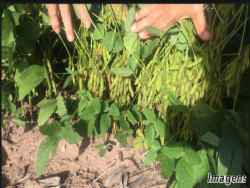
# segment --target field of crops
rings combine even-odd
[[[207,184],[208,173],[215,175],[234,175],[249,176],[249,6],[245,4],[204,4],[205,15],[212,37],[206,42],[199,39],[191,19],[180,20],[162,31],[154,27],[145,27],[146,31],[155,37],[145,40],[140,40],[137,33],[133,33],[130,28],[134,21],[134,14],[146,4],[86,4],[92,25],[89,30],[84,27],[73,4],[72,15],[75,38],[73,44],[67,41],[63,26],[61,33],[57,35],[53,31],[45,4],[2,4],[2,75],[1,79],[2,131],[6,130],[5,121],[13,121],[16,126],[25,126],[30,123],[35,123],[41,134],[46,135],[37,152],[36,165],[36,176],[41,176],[51,157],[56,157],[59,142],[63,139],[70,144],[75,144],[86,137],[98,139],[102,135],[106,136],[105,142],[95,146],[102,158],[110,147],[106,142],[110,135],[119,140],[122,147],[126,147],[128,136],[132,135],[134,148],[138,149],[144,147],[147,151],[143,163],[145,167],[156,161],[160,162],[161,174],[164,179],[173,178],[172,188],[188,188],[196,185],[200,187],[226,187],[225,183],[232,180],[222,180],[220,184]],[[229,187],[239,187],[247,181],[231,183]],[[26,102],[30,111],[23,109]]]

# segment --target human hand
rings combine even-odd
[[[68,4],[46,4],[49,14],[50,17],[53,30],[58,34],[60,32],[61,28],[58,15],[58,5],[59,7],[59,8],[63,23],[64,23],[65,30],[68,41],[72,42],[74,39],[74,34],[71,20],[70,5]],[[78,12],[79,12],[82,22],[86,28],[89,28],[91,25],[90,19],[88,16],[87,11],[85,8],[84,4],[75,4],[76,7]]]
[[[147,32],[144,29],[145,26],[153,26],[161,30],[163,30],[175,22],[179,20],[187,18],[191,18],[193,20],[197,33],[201,39],[205,41],[210,39],[210,35],[204,15],[203,5],[201,4],[150,4],[138,11],[135,15],[135,21],[139,21],[131,26],[131,30],[134,32],[138,32],[143,31],[138,35],[142,39],[146,39],[151,37],[151,35]]]

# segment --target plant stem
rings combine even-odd
[[[51,65],[49,61],[50,60],[47,60],[47,64],[50,75],[51,80],[53,89],[55,94],[56,95],[57,95],[57,91],[55,85],[55,83],[53,77]]]
[[[33,119],[32,108],[31,95],[30,93],[28,97],[29,99],[29,104],[30,110],[29,108],[30,114],[30,122],[33,123]]]

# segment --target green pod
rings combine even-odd
[[[177,81],[181,80],[181,78],[183,71],[185,68],[187,64],[187,62],[184,62],[181,67],[178,73],[177,79],[179,80]]]
[[[195,84],[194,84],[190,92],[190,95],[193,95],[196,90],[197,86],[198,88],[198,83],[197,83]]]
[[[203,57],[200,57],[199,59],[192,63],[188,63],[186,67],[188,69],[190,69],[197,65],[201,63],[203,59]]]
[[[203,70],[203,68],[200,68],[199,72],[195,79],[193,83],[195,84],[198,83],[198,82],[201,77]]]
[[[123,57],[121,54],[120,56],[116,57],[112,64],[112,67],[115,67],[120,61],[121,63],[121,61]]]
[[[180,65],[170,65],[169,68],[169,70],[176,71],[174,70],[179,70],[180,69]]]

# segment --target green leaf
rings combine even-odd
[[[90,102],[89,106],[95,107],[94,108],[95,110],[95,114],[99,114],[101,110],[101,103],[99,98],[97,97],[98,98],[93,98]]]
[[[153,141],[150,146],[151,150],[152,149],[158,150],[161,149],[161,145],[160,144],[157,140],[153,140]]]
[[[22,117],[16,117],[13,119],[15,124],[18,126],[24,125],[30,122],[26,119]]]
[[[193,149],[190,145],[186,145],[186,147],[184,149],[184,153],[183,157],[186,162],[192,165],[197,165],[201,163],[201,160],[199,156]]]
[[[41,110],[38,116],[38,125],[40,126],[47,122],[47,121],[53,113],[55,110],[57,106],[57,101],[55,100],[49,99],[45,99],[47,100],[44,100],[38,103],[37,106],[41,108]]]
[[[29,67],[28,61],[25,59],[23,59],[18,63],[15,74],[15,79],[17,86],[21,86],[20,85],[22,81],[20,78],[22,72]]]
[[[5,109],[6,96],[4,95],[6,95],[2,87],[1,88],[1,108],[2,110]]]
[[[116,104],[114,103],[112,103],[109,109],[109,112],[111,116],[116,117],[114,116],[119,116],[120,114],[120,112]]]
[[[12,31],[13,29],[13,25],[11,19],[11,14],[12,14],[10,10],[7,9],[3,10],[4,16],[5,17],[2,17],[1,37],[2,37],[1,40],[2,38],[1,42],[2,46],[9,46],[9,45],[13,40],[14,42],[14,36]]]
[[[136,69],[138,63],[137,62],[134,58],[133,56],[130,56],[128,60],[128,64],[130,69],[134,72]]]
[[[75,144],[77,142],[77,138],[75,133],[71,124],[68,120],[67,120],[63,122],[65,126],[63,133],[63,136],[66,141],[70,144]]]
[[[57,99],[57,107],[56,114],[57,112],[59,116],[62,116],[66,114],[67,112],[67,110],[65,106],[64,98],[61,96],[57,96],[56,101]]]
[[[145,127],[145,138],[147,139],[148,143],[149,147],[150,146],[154,139],[155,135],[155,131],[152,125],[149,125]]]
[[[133,140],[133,147],[137,149],[141,148],[141,147],[143,144],[143,138],[139,136],[137,137]]]
[[[129,124],[125,119],[123,115],[121,115],[120,120],[119,122],[122,129],[122,130],[126,131],[129,130],[130,126]]]
[[[156,116],[154,112],[151,110],[147,108],[144,108],[143,113],[145,116],[147,120],[156,120]]]
[[[1,57],[2,63],[8,60],[9,54],[9,47],[7,46],[2,46],[1,52],[2,52],[1,56],[2,55]]]
[[[121,136],[120,139],[121,145],[122,147],[126,147],[127,141],[127,134],[125,134]]]
[[[82,120],[88,121],[92,119],[95,115],[95,108],[91,106],[87,106],[83,111],[80,117]]]
[[[140,44],[140,40],[137,33],[135,33],[131,31],[132,32],[127,32],[123,39],[124,45],[127,51],[131,54],[133,54],[136,50]]]
[[[14,114],[15,117],[19,117],[21,113],[22,114],[23,113],[23,109],[21,107],[17,109]]]
[[[236,123],[237,119],[236,118],[236,122],[235,120],[234,117],[239,116],[237,112],[232,112],[234,111],[230,110],[229,109],[230,115],[225,115],[226,119],[228,119],[236,130],[237,130],[240,135],[245,141],[246,142],[248,143],[249,141],[249,136],[247,132],[242,129],[239,125],[240,124],[242,123],[240,122],[241,123],[237,122]],[[241,121],[240,116],[239,119]]]
[[[175,169],[174,161],[169,158],[165,156],[163,156],[160,161],[161,172],[164,179],[166,179],[170,178],[173,173]]]
[[[105,153],[106,153],[106,149],[100,149],[99,151],[99,155],[100,157],[104,157]]]
[[[235,130],[230,124],[229,121],[224,128],[223,131],[221,139],[219,144],[218,151],[218,168],[217,166],[219,176],[223,175],[227,175],[228,169],[232,160],[234,151],[235,150],[235,146],[237,142],[238,138],[238,134]]]
[[[79,90],[78,89],[77,94],[82,97],[86,97],[90,100],[94,99],[93,98],[90,92],[85,90]]]
[[[46,140],[43,140],[39,146],[39,147],[36,160],[36,172],[38,178],[42,173],[46,165],[49,161],[49,157],[50,149],[58,145],[59,138],[56,136],[48,137],[50,136],[46,137]]]
[[[219,129],[218,125],[214,122],[213,121],[212,117],[200,117],[196,119],[187,124],[187,128],[193,130],[194,130],[205,133],[205,132],[210,130],[210,131],[217,128],[218,129]]]
[[[143,164],[145,166],[149,165],[154,162],[156,157],[157,157],[157,150],[153,149],[149,149],[144,159]]]
[[[137,122],[141,122],[143,118],[141,113],[138,111],[131,110],[131,112],[135,118]]]
[[[169,41],[171,46],[176,44],[178,41],[178,34],[174,34],[170,35],[170,40]]]
[[[68,86],[72,79],[72,75],[69,75],[66,79],[63,85],[63,89],[64,89]]]
[[[163,137],[168,137],[169,135],[169,133],[167,129],[166,130],[166,126],[165,123],[160,120],[161,119],[156,119],[154,123],[154,127],[158,135],[162,136]]]
[[[8,68],[8,72],[11,72],[12,63],[13,55],[13,48],[11,47],[9,47],[9,52],[8,61],[9,67]]]
[[[101,101],[101,111],[104,112],[108,112],[109,108],[109,105],[107,101]]]
[[[125,77],[130,77],[133,73],[133,71],[128,67],[112,67],[111,70],[116,76]]]
[[[82,115],[82,111],[84,110],[88,103],[88,99],[86,98],[82,99],[81,98],[78,104],[78,111],[77,112],[78,116],[81,116]]]
[[[96,118],[91,119],[88,123],[88,129],[87,134],[89,138],[90,138],[93,132],[96,121]]]
[[[144,27],[145,30],[146,31],[151,35],[160,37],[162,32],[162,31],[157,28],[153,26],[148,26]]]
[[[137,132],[138,136],[142,137],[144,141],[145,138],[141,130],[142,129],[137,129],[136,134]]]
[[[101,117],[100,122],[100,126],[101,134],[105,134],[108,130],[111,125],[111,119],[109,115],[107,114],[103,114]]]
[[[181,44],[183,43],[176,43],[175,46],[175,48],[181,51],[183,51],[187,48],[188,44],[187,43]]]
[[[9,113],[12,114],[14,114],[16,111],[16,105],[15,104],[11,102],[9,98],[7,98],[7,104],[9,109]]]
[[[132,113],[128,110],[126,110],[126,113],[128,121],[132,123],[133,124],[137,123],[136,122],[134,117]]]
[[[139,111],[139,106],[138,105],[134,105],[131,110],[135,111]]]
[[[160,39],[158,38],[156,38],[146,46],[143,51],[142,56],[143,59],[147,58],[150,54],[151,55],[154,50],[157,46],[160,41]]]
[[[193,165],[194,175],[194,185],[198,184],[196,183],[200,183],[205,179],[207,179],[208,174],[210,171],[210,167],[209,160],[207,154],[204,150],[202,150],[197,154],[199,154],[201,161],[201,163],[197,165]]]
[[[37,86],[44,80],[45,76],[45,72],[43,67],[38,65],[31,65],[21,74],[20,78],[22,81],[19,87],[19,100],[20,100],[26,96],[31,90]]]
[[[234,175],[238,176],[236,175],[242,174],[243,155],[243,152],[242,147],[239,141],[238,141],[235,148],[232,158],[232,160],[229,167],[228,171],[228,175]],[[239,183],[234,183],[229,186],[230,187],[236,188],[241,186],[240,185]]]
[[[194,178],[194,172],[193,168],[190,164],[186,163],[184,159],[180,159],[177,164],[176,167],[176,179],[179,187],[182,188],[193,188]]]
[[[182,43],[187,43],[187,40],[183,33],[180,33],[179,36],[179,42]]]
[[[191,107],[194,114],[195,118],[204,117],[213,116],[216,112],[217,111],[212,108],[207,104],[203,103],[196,103]]]
[[[76,75],[74,76],[78,75],[78,71],[73,71],[68,68],[65,68],[66,71],[72,75]]]
[[[168,98],[170,102],[172,105],[171,107],[173,108],[175,112],[179,113],[180,112],[185,112],[187,111],[187,107],[183,104],[183,102],[178,99],[177,98],[171,91],[167,91]]]
[[[126,131],[123,131],[129,135],[133,134],[134,130],[132,129],[130,129]]]
[[[103,144],[99,144],[94,147],[97,149],[101,149],[105,147],[105,145]]]
[[[183,154],[184,150],[183,146],[179,143],[175,142],[177,143],[174,143],[168,146],[163,147],[161,151],[164,155],[172,159],[173,158],[180,158]]]
[[[85,90],[79,90],[78,89],[77,94],[82,97],[87,97],[87,91]]]
[[[124,35],[126,34],[126,31],[124,27],[125,23],[122,19],[120,21],[121,29]]]
[[[126,20],[124,24],[124,29],[125,27],[126,32],[130,32],[131,30],[131,26],[134,21],[134,18],[135,12],[134,8],[130,8],[127,15]]]
[[[16,43],[22,45],[24,45],[28,43],[37,39],[37,37],[39,34],[41,30],[40,24],[38,23],[29,23],[31,24],[24,25],[22,24],[18,26],[20,28],[17,28],[17,34]]]
[[[220,140],[220,138],[219,138],[214,134],[213,133],[208,131],[209,132],[207,132],[203,135],[201,136],[201,140],[204,142],[206,142],[216,147],[218,147]]]
[[[52,136],[57,135],[62,132],[63,128],[62,124],[60,124],[62,123],[56,120],[52,121],[50,124],[46,124],[39,127],[39,131],[44,135]]]
[[[119,138],[123,135],[123,131],[121,131],[117,133],[114,137],[114,139],[118,139]]]
[[[43,22],[49,24],[50,26],[51,22],[50,17],[48,16],[44,13],[42,15]]]
[[[95,27],[93,34],[94,40],[99,40],[103,38],[104,36],[105,30],[103,25],[99,23],[96,24],[97,28],[97,30]]]
[[[113,31],[108,31],[110,32],[105,33],[105,39],[101,39],[101,42],[104,47],[110,52],[115,53],[119,53],[123,48],[123,42],[121,38],[119,37],[117,33]]]

